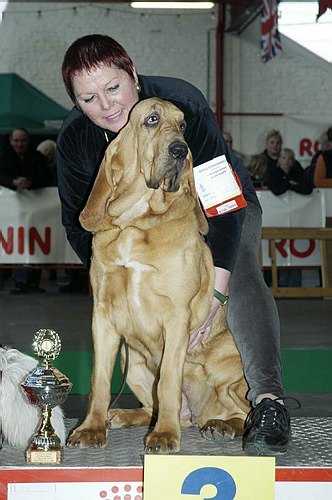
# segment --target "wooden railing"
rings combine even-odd
[[[262,230],[262,240],[269,240],[269,253],[271,261],[272,283],[270,287],[275,298],[276,297],[332,297],[332,259],[328,257],[328,251],[332,244],[327,242],[332,241],[332,228],[296,228],[274,227],[264,227]],[[276,252],[276,242],[281,239],[296,240],[306,240],[311,239],[320,241],[320,248],[321,258],[320,262],[321,274],[321,286],[313,287],[282,287],[278,286],[278,270]]]

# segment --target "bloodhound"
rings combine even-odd
[[[211,253],[203,237],[209,229],[195,192],[191,156],[183,136],[185,125],[183,113],[171,103],[154,97],[140,102],[133,109],[128,123],[108,147],[90,196],[79,218],[82,226],[93,233],[92,254],[90,275],[93,298],[93,317],[92,321],[94,361],[88,412],[84,421],[69,438],[68,445],[82,447],[106,445],[107,427],[154,426],[152,431],[146,435],[145,447],[146,453],[167,453],[180,451],[181,426],[197,425],[203,434],[217,433],[233,437],[242,434],[244,421],[249,410],[245,395],[248,389],[244,377],[240,357],[226,323],[226,307],[220,308],[215,318],[209,341],[187,352],[190,333],[199,327],[208,315],[213,298],[214,270]],[[129,347],[129,364],[127,383],[143,406],[135,409],[109,409],[111,379],[122,336]]]

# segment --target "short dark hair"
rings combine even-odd
[[[76,102],[73,86],[73,77],[84,70],[88,71],[101,65],[114,66],[125,71],[134,80],[134,64],[125,50],[116,40],[106,35],[96,34],[92,34],[80,38],[73,42],[66,52],[64,58],[62,65],[62,77],[67,92],[73,102]]]
[[[28,130],[24,127],[23,127],[20,126],[15,128],[11,131],[10,136],[11,137],[13,136],[14,132],[19,131],[23,132],[27,134],[28,138],[30,138],[30,134]]]

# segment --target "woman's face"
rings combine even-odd
[[[278,136],[272,136],[267,140],[266,144],[266,148],[268,155],[272,158],[278,158],[279,155],[281,150],[282,144],[281,138]]]
[[[287,173],[289,173],[293,164],[293,160],[289,154],[283,151],[281,151],[278,161],[279,166]]]
[[[53,147],[49,145],[45,145],[40,151],[43,155],[47,157],[47,158],[50,162],[53,161],[55,155],[55,151]]]
[[[130,112],[132,108],[139,100],[135,80],[130,77],[125,71],[113,66],[111,67],[103,65],[88,71],[83,71],[73,77],[73,86],[77,104],[85,115],[95,124],[104,129],[117,133],[127,123]],[[134,69],[134,78],[138,81],[136,72]]]

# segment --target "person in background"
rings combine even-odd
[[[327,131],[324,131],[319,137],[319,148],[318,150],[313,156],[310,163],[310,166],[315,166],[317,162],[318,157],[323,153],[321,152],[328,150],[330,147],[330,142],[327,135]]]
[[[327,151],[330,147],[330,142],[328,139],[327,135],[327,131],[325,131],[320,135],[319,140],[319,149],[312,157],[309,166],[308,166],[304,169],[307,180],[312,187],[314,188],[314,175],[316,164],[318,159],[322,153],[322,152]]]
[[[313,188],[312,183],[310,183],[301,164],[295,159],[295,154],[293,150],[289,148],[285,148],[281,150],[278,162],[279,168],[274,171],[267,182],[269,188],[277,196],[289,190],[302,195],[311,195]],[[280,269],[278,272],[278,284],[282,287],[300,287],[302,284],[302,273],[301,269],[290,268],[292,269]]]
[[[89,281],[88,274],[86,269],[66,269],[65,272],[68,278],[68,283],[59,287],[59,293],[82,293],[86,294],[89,293]],[[52,181],[51,186],[57,186],[56,150],[56,142],[52,140],[48,139],[43,141],[37,146],[37,150],[44,155],[47,159]],[[56,270],[49,272],[45,269],[42,269],[41,284],[44,289],[50,279],[56,280]]]
[[[47,161],[44,155],[37,151],[32,147],[29,132],[24,128],[15,128],[12,132],[0,155],[0,185],[12,190],[20,191],[40,188],[49,185],[50,179],[50,175],[47,166]]]
[[[56,157],[56,142],[51,139],[47,139],[38,144],[36,149],[42,154],[46,157],[48,169],[49,169],[50,177],[49,187],[57,187],[57,180]],[[50,280],[56,281],[57,277],[57,273],[56,269],[49,270],[49,269],[43,266],[41,273],[40,284],[40,288],[45,289],[48,287]]]
[[[48,169],[46,157],[32,147],[29,133],[25,128],[19,127],[12,131],[0,155],[0,185],[12,190],[16,190],[18,194],[25,190],[31,190],[41,188],[50,185],[51,177]],[[35,269],[24,266],[14,270],[15,287],[10,292],[16,294],[31,292],[43,292],[44,290],[39,285],[41,273],[41,269]]]
[[[279,196],[290,190],[298,194],[307,195],[311,194],[313,188],[306,176],[303,168],[299,162],[295,159],[295,154],[293,150],[289,148],[282,148],[277,163],[277,167],[269,170],[266,174],[265,181],[267,186],[274,195]],[[302,273],[301,269],[290,268],[288,269],[278,269],[278,284],[282,287],[301,287],[302,283]]]
[[[37,150],[47,158],[48,168],[50,173],[51,181],[50,186],[57,186],[57,180],[56,157],[56,142],[50,139],[46,139],[37,146]]]
[[[282,148],[283,140],[281,134],[278,130],[272,129],[267,134],[265,140],[265,149],[261,154],[267,157],[267,172],[273,171],[278,165],[278,159]]]
[[[267,186],[271,191],[271,192],[277,196],[282,194],[289,190],[291,190],[299,194],[307,195],[312,193],[312,187],[306,177],[305,172],[302,166],[295,158],[295,154],[293,150],[289,148],[283,148],[280,153],[277,163],[277,167],[269,170],[267,170],[265,177],[265,182]]]
[[[318,188],[332,187],[332,125],[326,132],[327,141],[325,142],[324,147],[321,152],[317,159],[313,177],[314,179],[314,186]]]
[[[261,231],[261,208],[249,175],[245,166],[227,147],[214,114],[203,95],[198,89],[186,81],[168,77],[138,75],[134,64],[125,50],[117,41],[106,35],[92,34],[78,39],[67,49],[62,66],[62,75],[65,86],[74,106],[64,121],[57,142],[58,189],[62,207],[62,219],[70,244],[85,265],[89,268],[92,236],[79,225],[79,215],[87,200],[108,144],[116,138],[118,133],[127,123],[130,111],[138,101],[152,97],[156,97],[170,101],[183,111],[186,123],[184,135],[193,156],[194,168],[217,157],[226,157],[241,181],[243,194],[248,204],[245,208],[208,218],[209,230],[207,241],[211,250],[215,268],[215,291],[210,312],[202,325],[190,335],[189,349],[198,343],[206,341],[209,335],[212,321],[223,300],[222,296],[229,295],[228,308],[228,322],[243,361],[245,375],[250,388],[247,396],[253,406],[245,425],[243,448],[248,454],[269,455],[286,452],[290,439],[290,416],[285,406],[281,375],[280,330],[278,311],[271,292],[265,284],[259,262],[259,254]]]
[[[261,154],[257,154],[251,156],[247,166],[248,172],[252,180],[253,184],[255,188],[263,188],[268,189],[266,185],[266,181],[265,181],[267,169],[268,159],[265,155]]]
[[[326,130],[326,141],[321,146],[321,154],[318,156],[316,164],[312,174],[314,187],[319,188],[332,188],[332,125]],[[327,262],[332,262],[332,243],[327,241]],[[328,216],[326,219],[326,227],[332,227],[331,220]]]
[[[246,159],[245,155],[238,151],[233,149],[233,138],[231,133],[229,132],[222,132],[225,142],[228,147],[230,152],[235,156],[241,160],[245,163]]]

